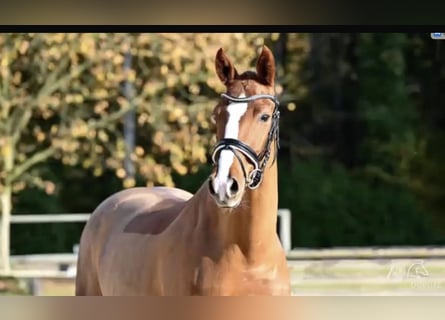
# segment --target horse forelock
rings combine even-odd
[[[239,97],[244,94],[246,96],[252,96],[258,94],[266,94],[275,95],[274,87],[263,83],[261,79],[256,72],[252,71],[246,71],[226,85],[227,94],[234,97]]]

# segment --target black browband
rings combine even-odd
[[[259,99],[270,99],[276,104],[272,116],[272,123],[265,146],[262,152],[258,155],[254,152],[250,146],[237,139],[225,138],[219,141],[212,152],[212,160],[214,164],[217,164],[217,159],[219,156],[221,150],[228,150],[232,151],[240,163],[246,181],[246,185],[251,189],[256,189],[260,184],[263,178],[263,173],[270,156],[270,147],[273,140],[276,144],[276,149],[279,149],[279,119],[280,113],[278,109],[279,105],[279,101],[275,96],[266,94],[260,94],[241,98],[233,97],[224,93],[220,95],[230,101],[242,103],[243,102],[248,102]],[[254,165],[254,169],[247,175],[244,165],[236,151],[238,151],[242,154]]]

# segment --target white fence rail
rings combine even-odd
[[[36,266],[40,264],[74,265],[77,258],[77,252],[73,254],[69,253],[65,254],[45,254],[17,256],[10,256],[10,262],[12,269],[8,272],[0,271],[0,276],[7,276],[31,278],[34,277],[66,277],[72,274],[72,270],[62,271],[56,269],[51,271],[41,269],[27,270],[16,270],[17,265],[32,265]],[[72,223],[87,222],[90,216],[90,213],[68,213],[64,214],[55,214],[11,215],[11,224],[25,224],[48,223]],[[291,213],[289,209],[278,209],[278,216],[280,224],[278,233],[284,249],[288,253],[291,249]],[[76,244],[72,251],[76,251]]]
[[[50,214],[28,215],[11,215],[11,223],[18,224],[25,224],[46,223],[64,223],[81,222],[85,222],[90,218],[90,214],[83,213],[73,214],[70,213],[66,214]]]
[[[279,232],[279,236],[283,247],[286,252],[290,252],[292,248],[291,239],[291,211],[288,209],[279,209],[278,212],[278,216],[280,224]]]
[[[445,295],[445,247],[386,247],[314,249],[296,248],[291,250],[291,212],[287,209],[279,209],[278,213],[279,223],[278,231],[283,247],[286,251],[292,286],[293,294],[315,295],[319,294],[328,295],[349,294],[357,295],[361,294],[420,295]],[[19,279],[28,285],[29,292],[33,295],[52,295],[54,291],[54,286],[65,291],[62,295],[69,295],[73,294],[77,260],[77,244],[71,253],[23,255],[10,256],[12,270],[6,274],[0,272],[0,276],[5,275]],[[18,224],[33,223],[83,223],[89,220],[90,214],[74,214],[16,215],[12,216],[11,223]],[[414,278],[410,277],[410,270],[415,270]]]

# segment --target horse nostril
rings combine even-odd
[[[236,179],[232,178],[232,182],[230,187],[230,191],[231,195],[234,195],[238,193],[239,189],[239,185]]]

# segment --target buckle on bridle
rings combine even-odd
[[[254,189],[258,188],[261,183],[263,179],[263,173],[261,169],[253,169],[249,174],[249,176],[247,180],[247,185],[250,189],[254,190]]]

